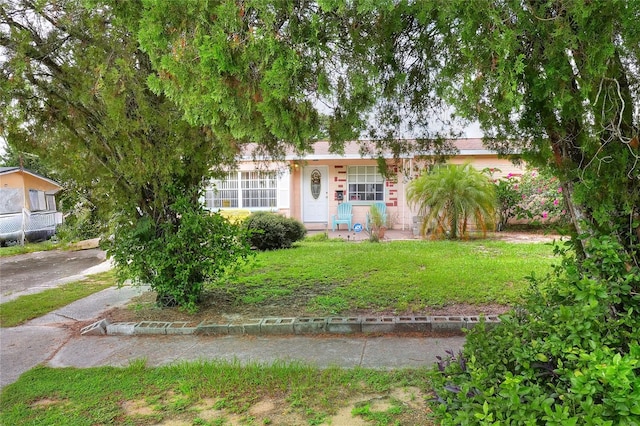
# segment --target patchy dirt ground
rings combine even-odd
[[[375,423],[365,419],[366,415],[359,415],[358,412],[369,413],[370,420],[376,417],[395,421],[395,424],[410,425],[433,425],[430,415],[430,411],[425,402],[429,396],[416,387],[395,388],[384,394],[361,394],[343,402],[333,415],[316,420],[312,423],[304,414],[292,407],[290,402],[281,397],[265,397],[249,406],[241,413],[234,413],[222,408],[218,408],[220,401],[213,398],[204,398],[181,414],[173,415],[162,413],[162,421],[154,424],[166,426],[186,426],[195,424],[254,425],[268,424],[279,425],[303,425],[316,424],[338,426],[367,426]],[[122,406],[126,419],[146,424],[145,420],[157,418],[159,408],[172,404],[170,394],[154,407],[145,400],[123,401]],[[386,417],[385,413],[393,413]]]
[[[516,243],[530,243],[535,242],[550,243],[554,241],[558,241],[567,239],[569,238],[557,234],[549,233],[541,230],[539,231],[515,232],[495,232],[490,234],[489,238],[492,239]]]

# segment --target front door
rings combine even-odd
[[[325,166],[309,166],[304,168],[302,187],[302,202],[303,222],[320,222],[327,223],[328,217],[328,168]]]

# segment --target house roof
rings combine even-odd
[[[330,143],[327,141],[318,141],[313,144],[313,152],[301,156],[291,152],[286,155],[285,160],[318,160],[341,159],[356,159],[367,158],[366,154],[363,155],[361,151],[362,146],[374,148],[371,141],[351,141],[344,144],[344,153],[340,154],[330,152]],[[477,156],[484,155],[496,155],[498,152],[485,148],[480,138],[470,138],[468,139],[462,139],[452,140],[453,144],[459,151],[459,155],[473,155]],[[390,152],[383,152],[384,158],[392,158],[393,154]],[[403,156],[406,158],[413,158],[418,154],[410,155]]]
[[[326,160],[349,159],[360,159],[372,156],[362,153],[362,147],[367,148],[374,148],[372,141],[350,141],[345,143],[343,153],[334,153],[330,151],[330,142],[326,141],[319,141],[312,144],[313,152],[301,155],[289,150],[285,156],[284,160]],[[457,139],[452,141],[453,144],[459,151],[458,155],[465,156],[471,155],[475,156],[492,155],[496,155],[497,152],[486,148],[480,138],[469,138],[465,139]],[[254,159],[253,155],[255,151],[256,145],[254,144],[245,145],[243,152],[243,160],[249,160]],[[384,158],[393,158],[392,152],[383,152]],[[413,155],[409,154],[402,156],[405,158],[413,158],[419,155],[417,153]],[[369,150],[375,153],[375,149]]]
[[[0,167],[0,175],[5,175],[13,173],[24,173],[45,181],[61,189],[63,187],[58,183],[48,178],[26,169],[21,168],[16,166],[17,167]]]

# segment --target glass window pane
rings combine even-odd
[[[384,201],[384,178],[378,172],[377,166],[349,166],[347,169],[347,177],[349,193],[348,196],[350,200],[379,201]]]

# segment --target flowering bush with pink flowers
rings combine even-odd
[[[557,178],[546,172],[533,169],[527,171],[521,176],[510,174],[500,179],[495,179],[499,208],[499,230],[505,229],[511,219],[525,219],[532,223],[547,224],[551,223],[558,224],[565,224],[568,217],[561,186]]]

